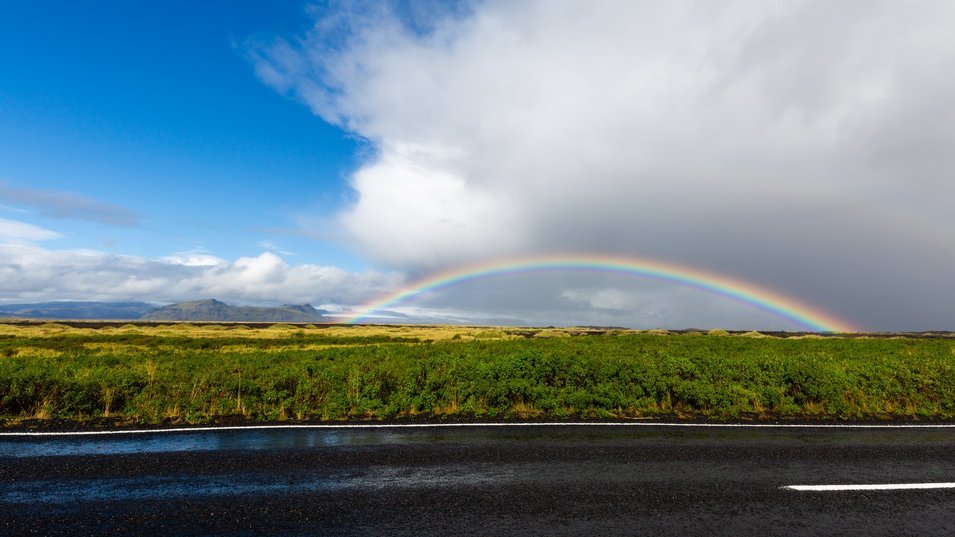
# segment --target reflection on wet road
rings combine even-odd
[[[228,534],[483,534],[506,533],[571,535],[584,531],[699,534],[884,533],[950,534],[955,531],[955,490],[807,493],[779,488],[794,484],[945,482],[955,480],[955,429],[738,429],[553,427],[467,427],[448,429],[297,429],[194,432],[116,436],[45,438],[0,438],[0,533],[69,533],[79,527],[83,533]]]

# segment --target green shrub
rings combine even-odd
[[[450,339],[433,343],[379,334],[323,335],[302,331],[270,334],[262,337],[237,337],[224,330],[221,336],[151,335],[124,332],[83,332],[57,327],[57,331],[28,337],[0,337],[0,419],[53,418],[80,420],[105,417],[122,421],[204,423],[232,415],[255,421],[307,419],[331,420],[418,417],[496,418],[647,417],[670,415],[716,419],[809,417],[830,419],[955,418],[955,354],[949,341],[941,339],[884,339],[713,337],[643,333],[549,337]]]

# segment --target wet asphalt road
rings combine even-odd
[[[171,433],[115,437],[81,437],[46,439],[0,438],[0,534],[279,535],[955,535],[955,489],[846,492],[799,492],[779,488],[786,485],[813,484],[955,482],[955,429],[729,429],[646,427],[468,427],[449,429],[286,430]]]

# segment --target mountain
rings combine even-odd
[[[322,322],[327,320],[320,311],[308,304],[300,305],[286,305],[274,307],[233,306],[214,299],[201,300],[177,303],[156,309],[141,316],[140,320],[158,321],[162,320],[185,321],[278,322]]]
[[[135,320],[157,309],[156,305],[140,302],[47,302],[43,303],[0,305],[0,317],[59,319],[131,320]]]

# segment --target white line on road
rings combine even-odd
[[[98,430],[84,431],[32,431],[0,432],[0,437],[37,437],[121,435],[230,431],[293,429],[402,429],[425,428],[488,427],[669,427],[696,428],[786,428],[809,429],[954,429],[955,424],[788,424],[762,423],[757,424],[735,423],[633,422],[537,422],[533,423],[521,422],[473,423],[456,422],[446,423],[380,424],[376,423],[360,424],[304,424],[188,427],[143,429]]]
[[[801,491],[861,491],[884,490],[905,490],[928,489],[950,489],[955,488],[955,483],[908,483],[904,484],[857,484],[835,485],[794,485],[779,487],[783,489]]]

